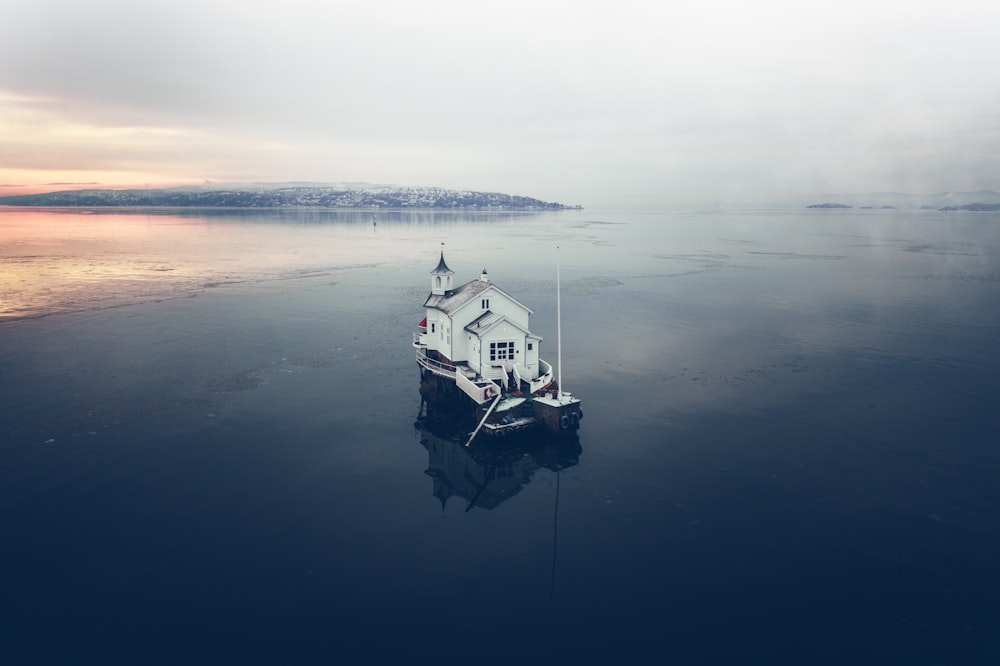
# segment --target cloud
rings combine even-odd
[[[19,65],[0,69],[0,114],[18,110],[21,142],[2,157],[30,168],[142,168],[217,180],[240,175],[253,179],[357,180],[501,189],[572,201],[635,196],[711,198],[788,191],[905,187],[936,190],[946,181],[961,190],[995,186],[1000,90],[992,82],[992,64],[1000,60],[1000,48],[990,32],[1000,13],[992,3],[961,1],[942,8],[876,0],[823,5],[783,2],[719,2],[676,6],[672,3],[512,2],[493,7],[446,1],[361,3],[151,2],[16,0],[0,33],[0,61]]]

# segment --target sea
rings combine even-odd
[[[3,208],[0,219],[0,661],[7,664],[355,663],[1000,664],[1000,213],[848,209],[575,210],[532,212]],[[562,387],[581,399],[584,415],[577,437],[557,441],[465,439],[424,420],[412,341],[441,251],[460,285],[487,269],[492,281],[530,308],[543,359],[561,362]]]

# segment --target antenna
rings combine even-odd
[[[562,350],[561,339],[561,311],[560,288],[560,269],[559,246],[557,246],[557,340],[557,375],[558,399],[561,403],[563,396],[562,369],[561,354]]]

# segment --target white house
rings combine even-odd
[[[531,382],[549,370],[548,364],[539,363],[539,344],[542,338],[529,331],[530,309],[490,281],[485,268],[478,279],[453,287],[453,272],[445,262],[442,251],[438,265],[431,273],[431,291],[425,302],[426,318],[421,324],[420,342],[429,357],[441,362],[457,366],[463,365],[482,377],[497,379],[511,375],[518,384],[521,379]]]
[[[539,357],[540,337],[530,332],[528,319],[533,311],[491,282],[485,268],[478,279],[455,287],[453,283],[454,272],[445,263],[443,249],[438,264],[431,274],[431,291],[424,303],[425,315],[413,337],[417,363],[421,370],[421,403],[461,403],[467,395],[482,412],[466,446],[481,432],[499,436],[538,426],[554,434],[572,434],[578,429],[582,413],[579,400],[560,388],[551,365]]]

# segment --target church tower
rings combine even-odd
[[[452,279],[454,272],[446,265],[443,255],[443,242],[439,262],[437,266],[431,273],[431,295],[444,295],[453,289]]]

